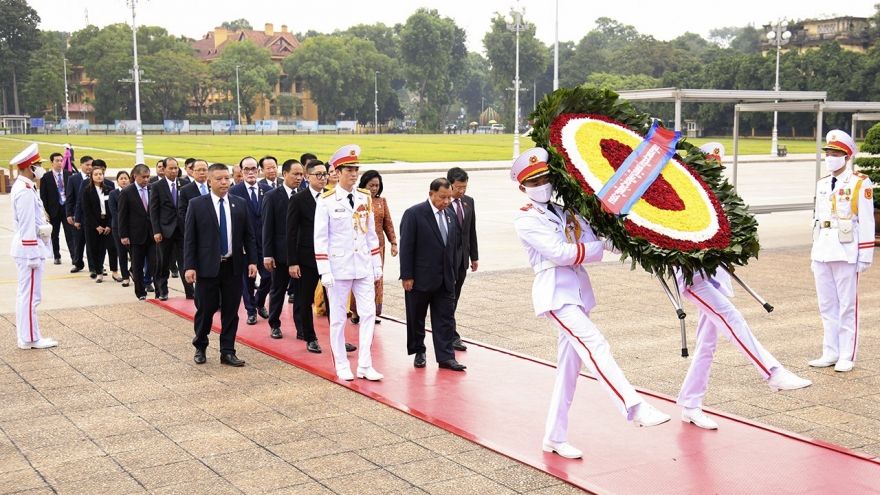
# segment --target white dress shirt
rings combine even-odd
[[[221,247],[221,256],[225,257],[231,255],[232,249],[232,224],[230,199],[227,193],[223,198],[224,202],[223,206],[225,211],[227,238],[228,244],[224,250],[222,245]],[[217,196],[212,191],[211,197],[217,218],[219,227],[220,211],[219,201],[221,198]]]

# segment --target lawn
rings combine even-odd
[[[183,135],[178,136],[144,135],[145,155],[205,158],[209,161],[233,164],[249,154],[258,158],[264,155],[273,155],[281,161],[291,158],[299,158],[302,153],[311,152],[325,160],[342,145],[356,143],[362,147],[361,159],[363,163],[479,161],[490,160],[510,160],[513,136],[509,134],[495,135],[456,135],[431,134],[427,135],[367,135],[233,136]],[[25,140],[23,136],[0,137],[0,157],[5,163],[23,149],[30,140],[48,143],[40,146],[40,155],[47,159],[52,152],[63,151],[62,144],[68,142],[74,145],[77,157],[88,155],[106,160],[110,168],[128,169],[133,165],[134,135],[35,135]],[[740,139],[739,148],[740,155],[768,155],[770,148],[770,139]],[[815,153],[815,140],[779,140],[780,144],[786,145],[789,153]],[[702,138],[691,141],[698,145],[713,140],[721,142],[730,156],[733,149],[732,138],[717,139]],[[529,138],[521,138],[521,146],[523,150],[533,145]],[[147,158],[147,165],[155,165],[155,159]]]

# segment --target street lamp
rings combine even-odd
[[[529,27],[529,23],[523,21],[524,10],[519,8],[519,0],[517,0],[517,8],[511,10],[510,14],[513,18],[513,22],[507,24],[507,28],[516,33],[516,62],[515,66],[516,73],[514,81],[515,107],[514,133],[513,154],[515,160],[519,155],[519,122],[520,118],[519,97],[520,88],[519,67],[519,49],[520,33]]]
[[[558,43],[559,35],[559,0],[556,0],[555,9],[555,28],[554,51],[554,67],[553,90],[557,90],[559,86],[559,77],[558,73],[559,65],[559,41]]]
[[[239,71],[240,65],[235,65],[236,77],[236,99],[237,105],[238,127],[238,132],[241,133],[241,117],[240,98],[239,75]]]
[[[66,58],[63,59],[64,75],[64,83],[65,105],[65,118],[66,122],[65,126],[66,134],[69,135],[70,124],[69,113],[69,99],[68,86],[66,64]]]
[[[772,31],[768,32],[766,36],[771,43],[776,45],[776,61],[775,84],[774,91],[780,92],[779,78],[780,54],[781,47],[790,41],[791,32],[787,30],[788,20],[778,20],[771,23]],[[771,156],[778,156],[778,136],[777,132],[778,112],[774,109],[774,117],[772,133],[771,152]]]
[[[374,71],[374,134],[378,134],[378,93],[377,78],[379,71]]]
[[[135,151],[136,157],[136,163],[140,164],[144,163],[144,156],[143,139],[141,119],[140,96],[139,92],[140,78],[140,72],[138,62],[137,45],[136,34],[137,30],[136,23],[136,14],[135,9],[137,0],[128,0],[132,10],[133,53],[134,64],[133,69],[133,76],[135,88],[136,127],[136,147]],[[69,119],[68,121],[68,129],[69,127]]]

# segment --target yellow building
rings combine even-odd
[[[267,22],[263,31],[242,29],[232,31],[219,27],[209,32],[201,39],[192,43],[197,58],[208,63],[218,58],[223,49],[231,43],[249,40],[258,46],[268,49],[272,60],[280,67],[282,60],[300,46],[299,41],[288,30],[286,25],[282,25],[279,32],[275,32],[273,24]],[[301,79],[291,77],[282,71],[279,81],[275,88],[275,100],[280,96],[295,96],[301,103],[294,109],[295,115],[291,118],[281,117],[276,102],[263,98],[257,107],[255,114],[250,116],[250,120],[287,120],[291,121],[302,120],[318,120],[318,107],[312,100]],[[208,99],[208,104],[223,98],[222,94],[214,94]]]
[[[95,117],[95,112],[93,104],[95,97],[94,93],[96,81],[87,76],[83,66],[73,66],[67,65],[67,82],[69,98],[68,110],[70,119],[87,120],[92,124],[96,124]],[[63,118],[63,109],[61,109],[62,113]]]
[[[781,48],[783,53],[789,50],[796,50],[800,53],[817,48],[824,43],[835,41],[845,50],[863,53],[877,41],[871,34],[869,18],[847,16],[827,19],[801,21],[788,26],[788,30],[792,33],[789,43]],[[768,49],[775,46],[774,42],[767,40],[766,34],[761,37],[764,44],[764,54],[766,55]],[[772,27],[768,24],[763,26],[765,33],[771,31]]]

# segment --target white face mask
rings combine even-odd
[[[44,174],[44,170],[42,166],[38,165],[31,167],[32,171],[34,174],[35,180],[40,180]]]
[[[552,184],[548,183],[537,187],[528,187],[524,186],[527,196],[533,201],[540,203],[548,203],[551,199],[553,191]]]
[[[845,156],[826,156],[824,160],[827,170],[832,173],[837,171],[846,165],[847,157]]]

